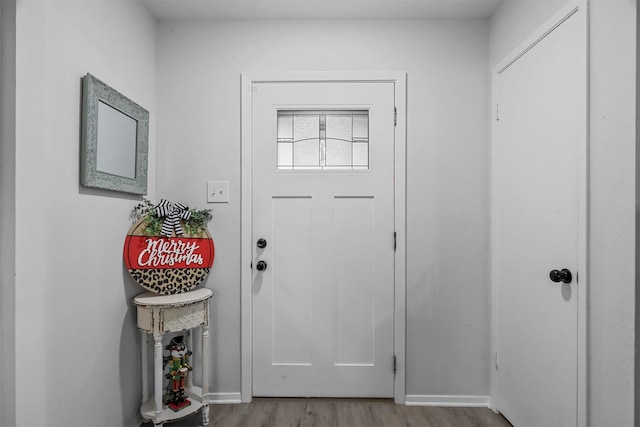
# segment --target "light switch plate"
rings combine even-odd
[[[207,181],[207,203],[229,203],[229,181]]]

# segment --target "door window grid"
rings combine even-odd
[[[288,170],[369,170],[369,116],[367,110],[353,110],[351,111],[277,111],[277,169]]]

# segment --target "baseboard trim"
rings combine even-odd
[[[489,396],[473,395],[405,395],[405,406],[431,406],[454,407],[489,407],[490,401]],[[238,404],[242,403],[240,391],[232,393],[209,393],[208,395],[210,404]]]
[[[241,392],[236,392],[232,393],[208,393],[209,402],[212,404],[238,404],[242,403],[241,400]]]
[[[465,395],[406,395],[405,400],[405,406],[432,406],[455,407],[489,407],[490,400],[489,396]]]

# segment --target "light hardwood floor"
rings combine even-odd
[[[375,427],[379,426],[392,427],[505,427],[511,426],[504,418],[486,408],[459,408],[421,407],[396,405],[390,399],[293,399],[256,398],[252,403],[215,405],[211,405],[209,427]],[[201,418],[198,414],[170,426],[189,427],[200,425]]]

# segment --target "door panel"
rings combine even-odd
[[[337,366],[374,366],[374,334],[375,330],[374,317],[374,264],[375,260],[373,251],[375,247],[374,198],[370,197],[355,198],[351,197],[335,197],[334,202],[334,267],[335,319],[335,362]]]
[[[499,107],[494,154],[494,275],[497,293],[497,407],[516,426],[571,426],[577,423],[577,357],[578,287],[576,283],[578,258],[578,165],[581,121],[579,76],[579,22],[575,14],[549,34],[496,78],[496,97]],[[566,268],[573,272],[573,282],[557,283],[550,280],[550,270]]]
[[[312,344],[309,340],[312,335],[312,281],[308,272],[312,270],[311,245],[312,198],[308,197],[273,197],[272,202],[273,233],[271,240],[274,255],[272,264],[273,290],[272,302],[273,306],[273,327],[273,364],[303,364],[310,365],[312,361]]]
[[[253,395],[261,396],[393,397],[394,229],[394,85],[390,83],[296,83],[254,83],[252,99],[253,215],[253,241],[264,237],[268,243],[264,249],[254,247],[254,265],[260,260],[267,262],[267,270],[253,272]],[[362,117],[354,118],[353,151],[359,150],[358,165],[368,157],[369,167],[356,170],[317,169],[297,170],[278,170],[277,122],[291,119],[278,117],[278,111],[294,111],[298,110],[331,112],[350,110],[368,111],[368,154],[363,156],[363,141],[355,136],[362,131]],[[327,148],[320,158],[337,164],[336,153],[349,151],[343,135],[329,142],[332,126],[331,119],[326,120]],[[279,156],[294,159],[301,153],[305,155],[313,145],[307,137],[315,132],[307,130],[299,153],[285,144]]]

